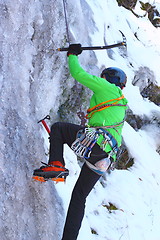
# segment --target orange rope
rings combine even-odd
[[[88,109],[87,112],[88,114],[85,116],[87,119],[92,117],[92,115],[96,112],[101,111],[105,109],[114,105],[115,105],[115,107],[118,102],[119,101],[124,98],[124,95],[123,95],[120,97],[115,99],[111,99],[101,103],[93,107]],[[107,103],[111,102],[112,101],[116,101],[109,106],[104,106],[103,108],[102,104],[103,105]],[[96,109],[97,107],[101,106],[102,106],[100,109]],[[90,115],[90,116],[87,115],[91,114]]]

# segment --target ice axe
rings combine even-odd
[[[38,123],[42,123],[42,124],[50,136],[50,130],[45,120],[47,119],[50,120],[50,116],[48,114],[46,117],[38,121]]]
[[[117,47],[124,46],[126,47],[127,46],[126,39],[125,35],[120,31],[121,35],[122,33],[123,41],[116,44],[109,45],[105,46],[97,46],[85,47],[81,47],[82,50],[100,50],[109,49]],[[59,48],[56,50],[61,51],[67,51],[70,49],[68,48]]]

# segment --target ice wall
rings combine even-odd
[[[33,169],[40,166],[40,161],[46,161],[43,138],[40,131],[40,127],[37,123],[38,120],[48,114],[52,106],[56,113],[58,106],[58,96],[61,92],[60,83],[60,75],[66,63],[66,59],[55,53],[53,57],[53,49],[63,43],[65,29],[64,24],[62,4],[55,1],[0,1],[0,20],[1,24],[0,31],[1,53],[1,64],[0,76],[1,98],[0,103],[1,107],[0,128],[0,139],[1,157],[0,170],[1,174],[0,189],[1,200],[0,207],[0,234],[2,240],[17,239],[15,240],[27,239],[53,239],[53,234],[56,240],[61,231],[57,222],[62,222],[63,209],[60,207],[61,201],[57,195],[53,184],[45,186],[31,180]]]

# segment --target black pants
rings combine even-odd
[[[73,190],[68,211],[64,229],[62,240],[76,240],[78,235],[78,234],[84,214],[86,198],[94,186],[97,181],[99,180],[100,176],[94,172],[85,164],[84,164],[81,170],[81,172]],[[76,138],[76,133],[84,127],[78,125],[67,123],[59,123],[59,122],[52,125],[51,129],[50,140],[50,157],[49,162],[56,161],[61,161],[65,165],[63,154],[63,144],[68,144],[69,148]],[[89,161],[93,164],[101,159],[106,157],[108,154],[101,150],[97,144],[95,144]]]

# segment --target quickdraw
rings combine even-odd
[[[72,143],[71,148],[75,153],[78,156],[85,159],[89,159],[92,151],[92,149],[97,141],[100,135],[103,135],[103,139],[100,146],[104,151],[108,143],[112,149],[109,155],[112,156],[118,152],[118,145],[116,140],[109,132],[102,128],[95,128],[91,127],[93,128],[87,128],[83,129],[78,132],[76,140]]]
[[[76,140],[72,143],[71,148],[75,153],[78,156],[82,158],[87,159],[89,158],[92,151],[92,149],[97,141],[97,140],[99,136],[99,132],[94,128],[87,128],[83,129],[78,132]]]
[[[108,143],[112,149],[112,151],[110,153],[111,157],[113,154],[117,154],[118,150],[118,145],[116,139],[111,135],[113,134],[111,134],[103,128],[99,128],[98,130],[100,135],[101,134],[102,134],[104,139],[102,141],[100,146],[104,151],[107,145]]]

